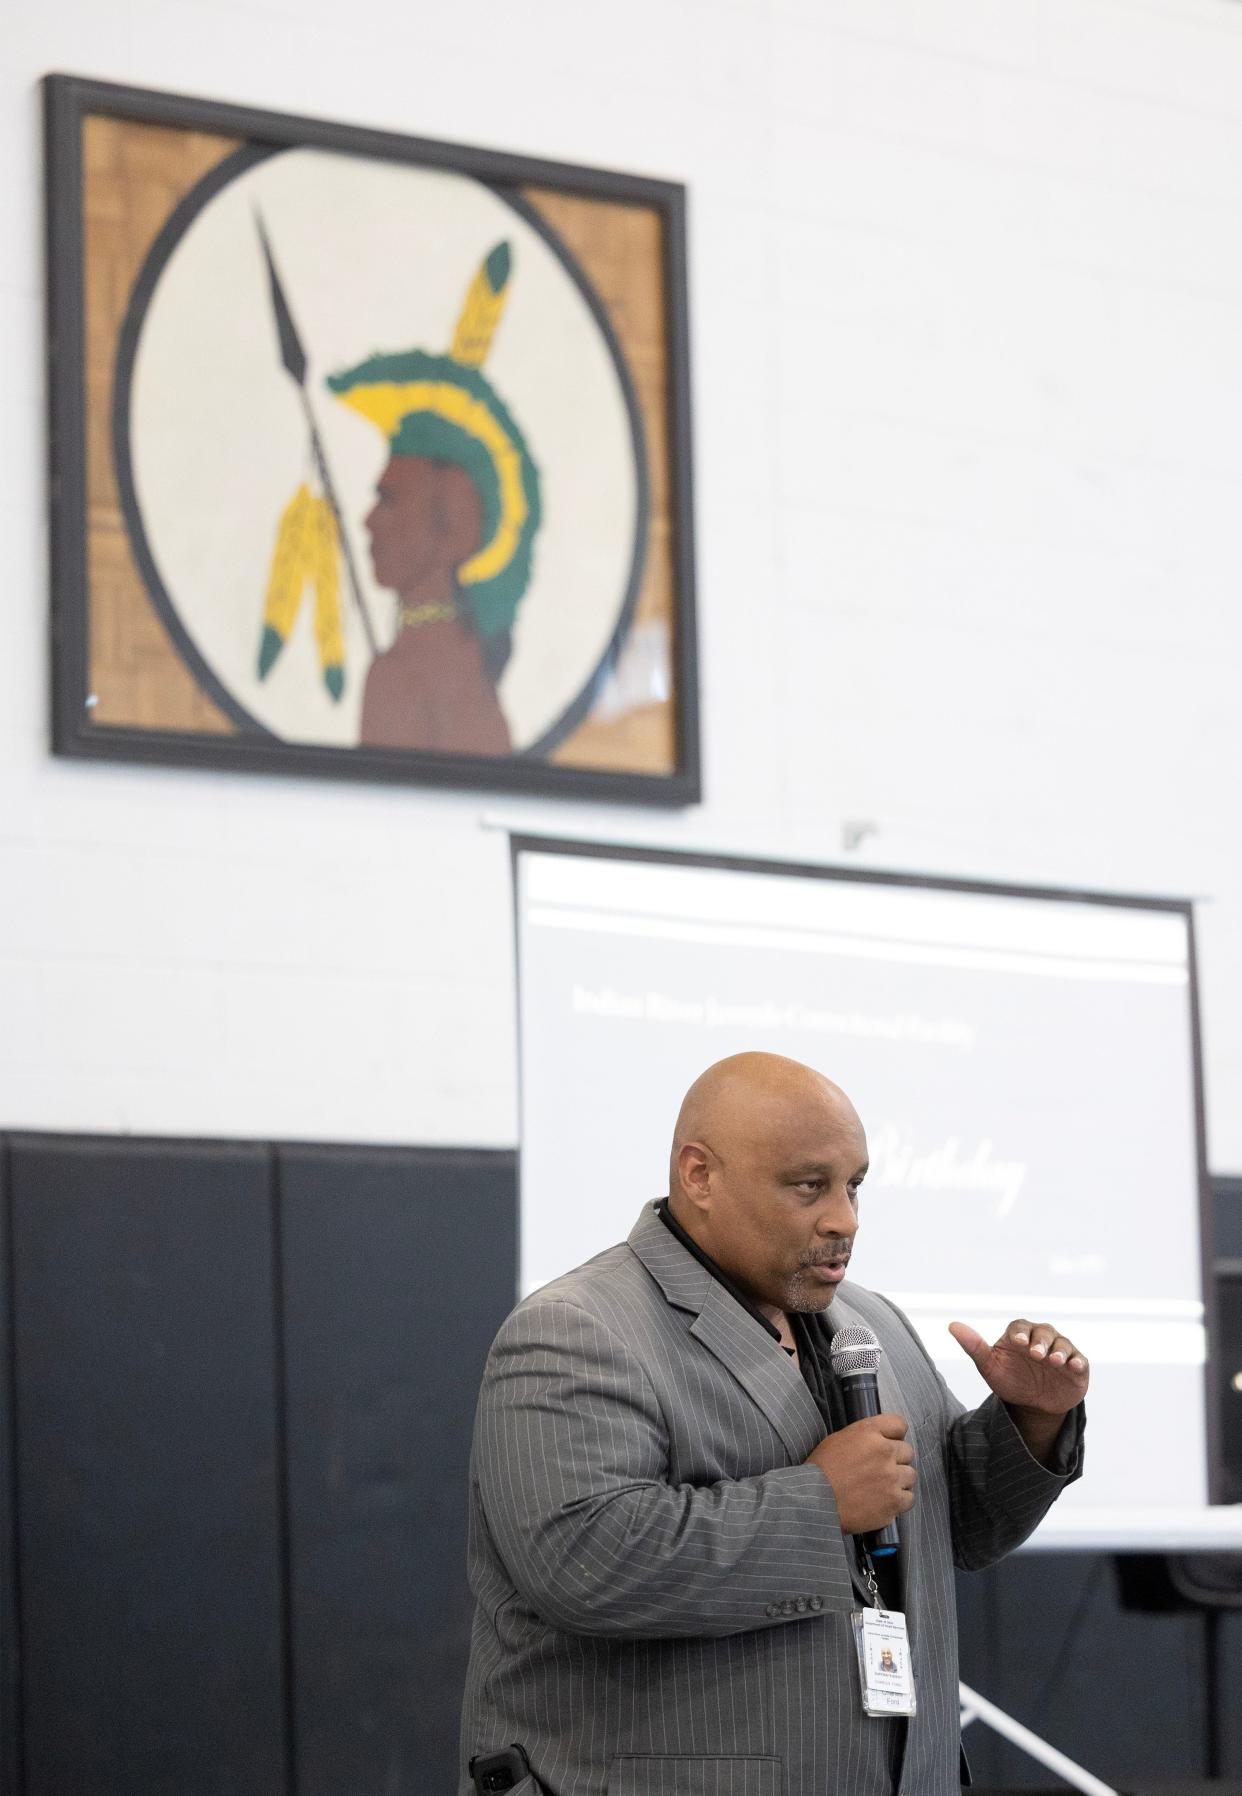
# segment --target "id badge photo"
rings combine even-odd
[[[870,1608],[852,1613],[852,1619],[859,1669],[863,1711],[869,1716],[911,1716],[917,1712],[913,1671],[905,1615],[899,1612]]]

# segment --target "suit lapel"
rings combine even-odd
[[[717,1357],[770,1421],[791,1454],[793,1463],[800,1463],[823,1436],[825,1427],[814,1399],[789,1355],[763,1331],[758,1323],[711,1276],[701,1312],[691,1326],[690,1333]]]
[[[825,1431],[816,1404],[790,1357],[704,1267],[681,1245],[656,1214],[654,1205],[647,1205],[631,1233],[629,1243],[673,1306],[694,1314],[689,1332],[727,1369],[771,1423],[788,1450],[793,1463],[801,1463]]]

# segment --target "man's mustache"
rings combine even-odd
[[[810,1256],[804,1256],[800,1263],[804,1265],[821,1265],[848,1262],[851,1256],[852,1249],[850,1245],[844,1241],[833,1249],[820,1255]]]

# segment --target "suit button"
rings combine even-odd
[[[808,1606],[808,1599],[804,1596],[799,1596],[796,1600],[795,1606],[798,1613],[806,1613]]]
[[[773,1619],[779,1612],[779,1606],[774,1603],[770,1602],[766,1605],[765,1612],[766,1616]]]
[[[786,1599],[782,1606],[782,1610],[785,1615],[792,1615],[794,1612],[794,1605],[792,1599]]]
[[[810,1610],[817,1613],[822,1610],[822,1599],[818,1596],[812,1596],[810,1599]]]

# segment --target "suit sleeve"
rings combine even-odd
[[[969,1413],[950,1391],[908,1318],[889,1298],[882,1299],[908,1332],[935,1383],[939,1400],[954,1563],[961,1570],[977,1570],[993,1564],[1027,1539],[1064,1488],[1082,1475],[1085,1407],[1081,1404],[1067,1414],[1053,1450],[1051,1467],[1045,1467],[1030,1453],[1004,1403],[993,1394]]]
[[[1086,1411],[1081,1403],[1066,1416],[1053,1451],[1051,1468],[1043,1465],[1029,1451],[1007,1409],[993,1394],[978,1409],[958,1415],[948,1429],[945,1452],[950,1494],[954,1562],[960,1569],[975,1570],[991,1565],[1023,1542],[1031,1533],[1066,1486],[1081,1476]]]
[[[784,1466],[755,1477],[700,1486],[670,1484],[667,1431],[653,1386],[628,1347],[598,1319],[568,1303],[524,1305],[509,1318],[493,1346],[482,1388],[475,1437],[474,1476],[488,1529],[520,1597],[543,1619],[567,1633],[643,1637],[732,1635],[856,1604],[832,1490],[815,1466]]]

